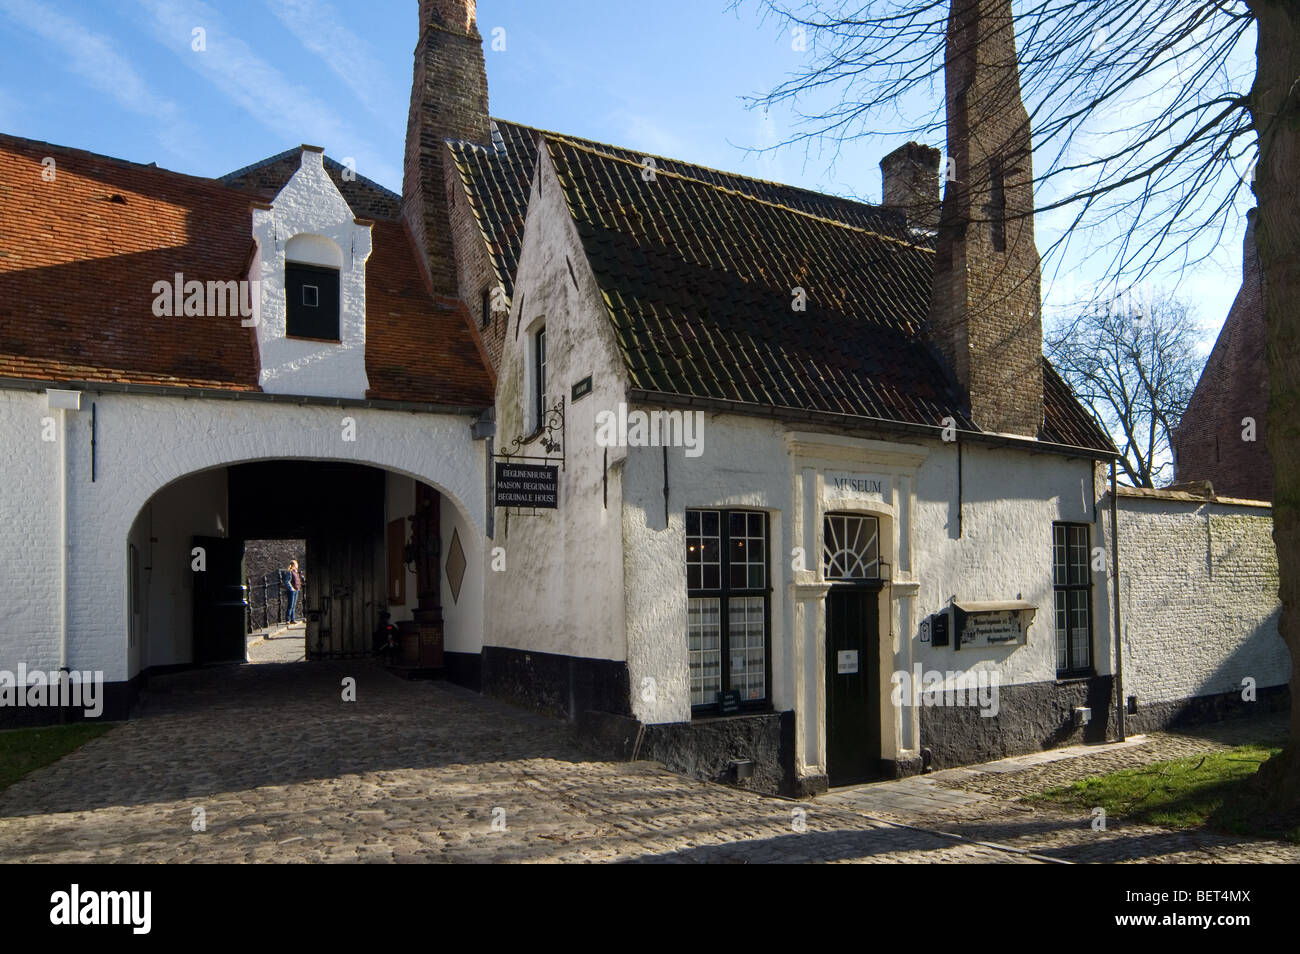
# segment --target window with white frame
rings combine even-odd
[[[1059,523],[1053,525],[1053,575],[1055,606],[1054,618],[1057,641],[1057,665],[1058,677],[1087,674],[1091,672],[1091,603],[1092,587],[1090,562],[1089,529],[1087,525]]]
[[[686,559],[688,610],[687,633],[691,704],[697,714],[719,709],[723,693],[736,693],[743,708],[763,707],[769,702],[770,598],[767,514],[758,511],[687,509],[686,514]]]

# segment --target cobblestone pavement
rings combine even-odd
[[[1023,801],[1023,797],[1088,777],[1270,739],[1284,740],[1287,728],[1285,715],[1231,720],[1183,733],[1152,732],[1135,745],[1109,746],[1094,754],[1035,765],[1018,771],[989,771],[998,765],[942,771],[908,783],[931,786],[933,793],[904,790],[892,797],[893,805],[878,796],[870,799],[872,817],[909,823],[955,834],[971,840],[993,842],[1072,862],[1189,863],[1300,863],[1300,844],[1130,824],[1122,818],[1107,818],[1107,831],[1093,831],[1090,815]],[[851,792],[835,792],[827,800],[842,805],[852,802]]]
[[[1092,833],[1085,819],[1028,808],[1007,798],[1024,791],[1063,772],[1096,773],[1085,757],[958,785],[954,776],[926,780],[940,806],[904,804],[895,812],[861,812],[837,795],[796,803],[684,778],[655,763],[601,762],[574,744],[561,724],[446,683],[406,682],[365,661],[220,667],[153,679],[135,718],[0,793],[0,862],[367,861],[569,862],[574,861],[703,862],[949,862],[1297,860],[1296,847],[1113,825],[1108,833]],[[357,702],[342,702],[341,683],[356,678]],[[193,831],[197,809],[202,809],[206,831]],[[1005,786],[997,792],[978,792],[979,785]]]
[[[1033,862],[1029,856],[886,823],[811,802],[796,803],[686,779],[649,762],[615,763],[595,760],[568,739],[562,725],[449,684],[403,681],[368,662],[219,667],[153,679],[137,717],[0,793],[0,862],[350,861],[991,862]],[[340,686],[346,675],[357,680],[357,702],[342,702]],[[196,809],[203,809],[206,832],[191,831]],[[796,831],[794,809],[804,809],[806,831]]]

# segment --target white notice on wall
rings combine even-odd
[[[858,672],[858,651],[854,650],[840,651],[837,654],[837,674],[854,674]]]

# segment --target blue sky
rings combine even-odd
[[[208,176],[220,175],[303,142],[321,145],[335,159],[354,158],[358,172],[398,191],[417,16],[416,0],[56,0],[0,0],[0,131]],[[831,169],[825,157],[808,159],[801,148],[760,155],[745,151],[786,136],[785,117],[748,110],[740,97],[769,89],[799,65],[799,54],[777,21],[760,22],[753,6],[731,11],[726,0],[657,0],[654,4],[603,0],[479,0],[479,27],[483,32],[493,116],[766,178],[879,201],[879,158],[908,138],[905,134],[849,144]],[[1243,220],[1231,224],[1214,260],[1189,273],[1165,272],[1159,279],[1195,303],[1210,343],[1239,287]],[[1099,280],[1086,243],[1077,243],[1063,266],[1074,286]],[[203,28],[206,50],[194,51],[194,28]],[[503,30],[504,50],[491,49],[496,28]],[[1046,247],[1047,222],[1040,223],[1039,247]]]

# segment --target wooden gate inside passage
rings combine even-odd
[[[279,538],[306,540],[306,602],[297,611],[306,621],[306,656],[311,659],[370,655],[381,608],[387,603],[385,528],[386,472],[368,465],[320,461],[270,461],[231,466],[229,482],[231,537],[249,539]]]
[[[309,659],[335,658],[367,655],[371,654],[373,634],[379,625],[379,609],[386,599],[384,538],[382,532],[378,528],[368,533],[310,535],[307,540],[307,565],[311,572],[306,611],[306,653]]]

